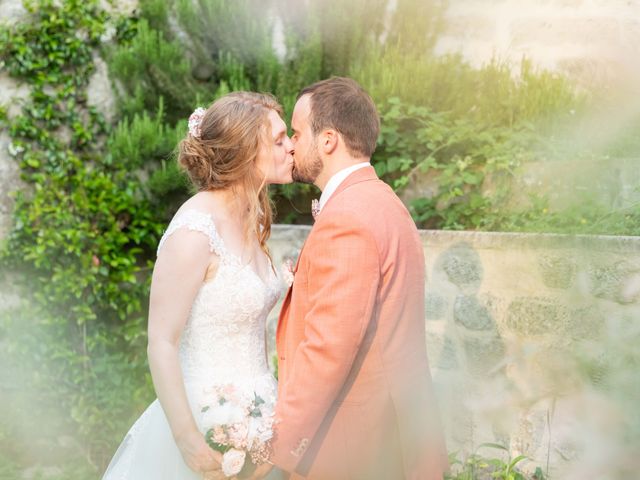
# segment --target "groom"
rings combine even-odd
[[[441,480],[448,463],[436,410],[425,347],[424,300],[425,268],[421,240],[409,213],[390,187],[378,179],[369,161],[375,149],[379,130],[378,114],[371,98],[355,81],[347,78],[331,78],[305,88],[299,95],[292,117],[292,140],[295,147],[293,180],[314,184],[322,190],[314,226],[294,268],[294,281],[283,303],[277,330],[279,388],[272,462],[296,479],[325,480],[361,479],[374,480]]]

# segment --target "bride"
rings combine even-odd
[[[222,455],[207,444],[205,414],[218,387],[232,388],[249,393],[259,392],[268,409],[274,409],[277,385],[268,368],[265,347],[265,322],[282,289],[271,261],[266,242],[270,234],[272,215],[267,185],[292,182],[293,148],[282,119],[282,107],[270,95],[237,91],[223,97],[206,109],[198,108],[189,119],[189,133],[179,146],[179,162],[199,191],[179,208],[160,242],[151,285],[148,330],[148,358],[157,398],[132,426],[111,461],[102,480],[190,480],[226,478],[221,469]],[[263,475],[271,466],[265,463],[257,468],[254,475]]]

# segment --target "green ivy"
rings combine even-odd
[[[87,86],[94,69],[93,59],[106,26],[119,20],[110,18],[92,1],[40,1],[25,3],[31,21],[0,29],[0,56],[10,75],[30,85],[31,93],[22,106],[21,114],[7,121],[12,142],[10,149],[22,170],[22,179],[29,187],[15,195],[14,226],[5,243],[0,257],[2,269],[21,287],[22,305],[3,316],[2,329],[8,333],[11,366],[17,371],[15,393],[6,401],[14,407],[16,423],[5,428],[33,432],[34,457],[25,448],[15,451],[15,460],[24,467],[61,456],[83,458],[81,469],[91,468],[93,476],[102,470],[133,414],[149,401],[151,391],[146,367],[145,344],[146,301],[151,261],[164,221],[154,210],[139,179],[131,174],[131,166],[122,157],[103,154],[109,128],[101,114],[87,104]],[[70,451],[52,440],[66,434],[77,442]],[[2,440],[2,447],[12,451],[17,447]],[[118,155],[127,155],[131,151],[114,149]],[[117,131],[112,141],[119,144]]]

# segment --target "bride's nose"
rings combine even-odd
[[[293,142],[291,140],[287,135],[285,138],[284,144],[285,146],[285,150],[287,154],[293,154],[294,150]]]

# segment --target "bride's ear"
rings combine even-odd
[[[337,147],[340,140],[339,134],[336,130],[330,129],[325,129],[319,136],[320,143],[319,147],[324,154],[328,155],[334,152]]]

